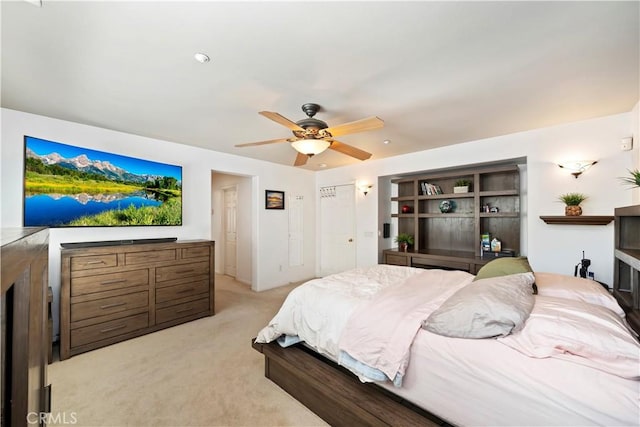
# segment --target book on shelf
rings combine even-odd
[[[432,184],[425,182],[421,182],[421,190],[423,195],[434,195],[443,194],[442,189],[437,185]]]

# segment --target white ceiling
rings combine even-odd
[[[289,130],[257,114],[260,110],[275,111],[296,122],[305,117],[300,105],[311,101],[323,106],[317,117],[331,126],[375,115],[386,121],[383,129],[339,137],[340,141],[371,152],[374,159],[585,119],[630,111],[639,99],[640,2],[371,2],[160,2],[68,2],[45,0],[41,9],[25,1],[2,1],[2,107],[289,165],[293,163],[296,152],[286,143],[235,149],[234,144],[293,136]],[[330,150],[311,159],[305,168],[317,170],[323,162],[330,168],[360,161]],[[207,52],[212,61],[203,65],[192,58],[196,52]]]

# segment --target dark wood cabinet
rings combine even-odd
[[[140,244],[67,249],[62,250],[62,262],[60,357],[62,361],[73,355],[108,345],[171,326],[214,314],[214,241],[204,241]]]
[[[487,233],[501,242],[502,255],[508,253],[517,256],[520,252],[520,172],[517,163],[492,167],[447,171],[430,174],[423,174],[392,180],[392,185],[397,186],[397,195],[391,198],[393,218],[397,218],[398,232],[414,235],[415,244],[406,252],[401,252],[396,249],[384,250],[384,263],[431,268],[445,268],[465,270],[474,273],[485,263],[495,258],[495,253],[481,253],[481,235]],[[469,191],[460,193],[454,189],[456,182],[463,179],[471,182]]]
[[[47,323],[48,313],[47,297],[48,293],[48,230],[40,228],[1,229],[1,292],[0,301],[1,329],[0,333],[1,373],[1,400],[0,425],[11,426],[43,425],[44,414],[50,412],[50,387],[47,383],[47,364],[50,345]]]
[[[640,221],[640,205],[617,208],[614,211],[614,228],[615,232],[614,239],[614,279],[613,294],[627,313],[627,320],[635,330],[640,330]]]

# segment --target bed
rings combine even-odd
[[[293,290],[271,322],[257,334],[252,346],[265,355],[265,375],[332,425],[571,425],[605,425],[632,426],[640,424],[640,343],[626,321],[624,311],[610,294],[595,281],[531,270],[525,257],[499,262],[474,276],[462,271],[427,270],[409,267],[381,265],[349,271],[309,281]]]

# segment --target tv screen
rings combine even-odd
[[[72,227],[123,226],[173,226],[182,225],[182,167],[135,158],[24,136],[24,226]]]

